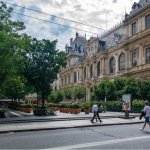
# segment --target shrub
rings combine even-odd
[[[132,111],[133,112],[138,113],[142,112],[141,111],[144,107],[144,101],[139,101],[136,100],[132,101],[132,109],[131,107]]]
[[[78,104],[72,104],[72,108],[78,109],[79,107],[80,109],[80,105]]]
[[[32,108],[32,104],[26,104],[25,103],[24,108]]]
[[[6,109],[2,108],[0,108],[0,118],[5,118],[6,116],[5,115]]]
[[[83,109],[89,109],[90,107],[90,103],[88,102],[84,103],[81,105],[85,108]]]
[[[36,108],[33,112],[35,116],[56,116],[56,114],[53,110],[43,109]]]

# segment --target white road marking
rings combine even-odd
[[[22,116],[14,112],[10,111],[9,112],[17,116],[21,117]]]
[[[58,147],[50,148],[45,150],[67,150],[81,148],[85,148],[95,146],[105,145],[117,143],[124,142],[133,141],[145,139],[150,138],[150,136],[143,136],[139,137],[134,137],[122,139],[118,139],[105,141],[96,142],[88,143],[79,144],[66,146]]]

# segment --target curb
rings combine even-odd
[[[81,125],[79,126],[65,127],[49,128],[44,128],[30,129],[15,130],[5,131],[0,131],[0,134],[9,133],[16,132],[14,133],[21,132],[30,132],[34,131],[32,132],[37,131],[52,130],[67,129],[75,128],[90,127],[106,126],[118,125],[133,124],[140,124],[144,122],[129,122],[127,123],[118,123],[104,124],[98,124],[92,125],[94,124],[88,125],[82,125],[84,126]]]
[[[49,118],[37,119],[39,118],[35,119],[31,119],[17,120],[18,119],[14,120],[8,120],[4,121],[6,120],[0,121],[0,124],[4,124],[17,123],[21,123],[36,122],[46,122],[57,121],[61,121],[76,120],[84,120],[91,119],[91,116],[87,117],[72,117],[68,118],[70,117],[62,118]],[[123,115],[119,115],[121,116],[101,116],[102,119],[107,118],[122,118],[127,119],[123,117],[125,116]],[[131,116],[133,117],[137,117],[136,114],[135,116]],[[129,117],[128,119],[130,119]]]

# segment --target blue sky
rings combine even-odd
[[[70,38],[75,36],[75,32],[77,32],[81,35],[87,35],[87,39],[91,36],[97,36],[93,34],[85,31],[89,31],[95,33],[99,35],[103,33],[107,28],[107,30],[112,27],[119,22],[124,18],[125,10],[128,14],[131,10],[132,4],[140,0],[2,0],[3,2],[12,3],[17,5],[44,12],[51,15],[42,14],[34,11],[24,9],[13,5],[8,5],[14,8],[15,12],[19,13],[44,20],[51,21],[46,22],[31,18],[14,14],[13,15],[14,18],[25,23],[26,27],[25,31],[32,36],[41,39],[48,39],[53,40],[58,39],[58,48],[64,51],[65,44],[69,44]],[[65,20],[55,17],[57,16],[76,21],[81,22],[93,26],[98,27],[103,29],[97,29]],[[65,26],[57,25],[50,22],[54,22],[65,25]],[[64,27],[66,26],[71,26],[76,29]],[[77,29],[85,30],[84,32]]]

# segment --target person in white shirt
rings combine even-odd
[[[150,119],[149,121],[150,117],[150,107],[148,102],[146,100],[144,109],[145,115],[145,121],[142,129],[141,127],[140,130],[144,130],[144,129],[147,123],[150,127]]]
[[[93,116],[91,120],[90,120],[93,124],[94,122],[93,121],[96,116],[99,120],[101,124],[101,122],[102,122],[99,116],[98,107],[97,103],[95,103],[92,107],[92,111],[94,115]]]

